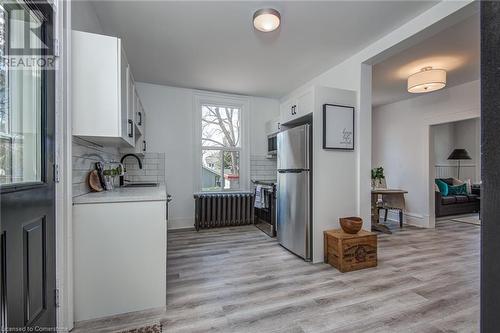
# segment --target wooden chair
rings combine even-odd
[[[384,201],[384,196],[380,196],[382,197],[377,203],[378,214],[380,217],[380,210],[385,210],[384,215],[384,222],[387,222],[388,212],[390,210],[395,210],[399,212],[399,220],[400,228],[404,227],[403,226],[403,210],[401,207],[404,207],[404,202],[402,206],[399,202],[397,205],[392,203],[393,202]],[[387,189],[387,186],[385,178],[384,178],[377,184],[377,188],[380,188]]]

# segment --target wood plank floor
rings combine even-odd
[[[254,226],[217,229],[197,232],[193,231],[171,232],[168,237],[168,280],[166,309],[153,310],[78,324],[74,332],[115,332],[157,322],[163,323],[163,332],[276,332],[420,332],[478,332],[479,310],[479,226],[448,221],[439,221],[436,229],[422,229],[406,226],[400,230],[394,223],[394,235],[379,235],[379,267],[342,274],[326,264],[309,264],[291,254]]]

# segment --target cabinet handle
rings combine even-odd
[[[133,122],[130,118],[128,121],[129,129],[128,135],[131,139],[133,136]]]
[[[145,153],[147,149],[147,145],[146,140],[143,140],[143,150]]]
[[[296,105],[293,105],[291,109],[291,113],[292,115],[296,115]]]
[[[139,118],[138,125],[141,126],[142,126],[142,113],[140,112],[138,112]]]

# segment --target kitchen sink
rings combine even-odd
[[[131,183],[127,183],[122,187],[156,187],[160,184],[152,182],[129,182]]]

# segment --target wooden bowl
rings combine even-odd
[[[345,233],[352,234],[356,234],[360,231],[362,227],[363,221],[361,218],[357,217],[347,217],[343,218],[340,218],[340,225],[342,229]]]

